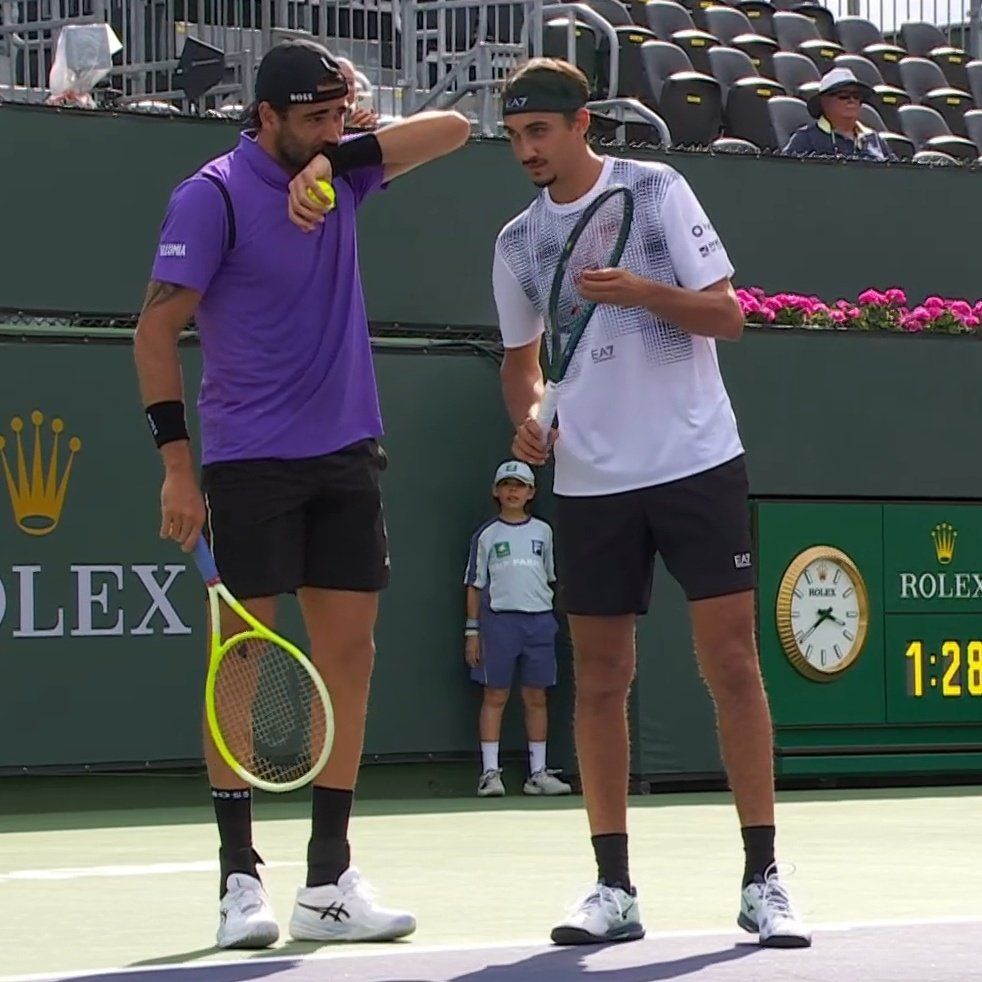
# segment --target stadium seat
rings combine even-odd
[[[804,2],[795,6],[792,11],[804,15],[814,22],[821,38],[838,44],[839,40],[833,14],[826,6],[812,2]]]
[[[813,21],[801,14],[783,11],[776,13],[774,19],[775,36],[781,50],[795,52],[803,42],[821,40],[818,30]]]
[[[963,119],[965,111],[974,107],[973,99],[969,93],[949,86],[940,68],[933,62],[921,57],[907,57],[900,62],[900,71],[904,89],[908,92],[913,102],[936,109],[945,119],[952,132],[964,136],[965,132]]]
[[[982,108],[982,60],[972,60],[966,66],[966,73],[968,78],[969,90],[973,96],[976,108]]]
[[[626,6],[618,0],[577,0],[595,12],[606,19],[614,27],[632,26],[633,22],[630,14]],[[548,17],[548,7],[543,7],[543,14]]]
[[[810,124],[813,120],[804,102],[798,98],[783,96],[775,96],[768,101],[767,107],[771,123],[777,139],[777,149],[782,150],[787,144],[791,137],[800,127]]]
[[[646,104],[653,100],[653,93],[650,88],[641,55],[642,44],[656,39],[654,34],[647,29],[632,25],[613,28],[617,38],[619,50],[617,92],[610,91],[609,80],[609,71],[608,40],[605,36],[599,39],[598,91],[602,98],[634,98]]]
[[[872,104],[884,121],[891,132],[901,132],[901,127],[898,111],[900,107],[911,103],[910,97],[904,90],[888,85],[874,86],[874,94],[872,100]]]
[[[694,71],[685,53],[674,45],[660,41],[648,41],[641,49],[642,60],[656,101],[657,110],[669,126],[675,144],[689,146],[708,146],[719,133],[722,116],[722,92],[718,82],[707,75]]]
[[[591,96],[596,95],[597,79],[597,41],[593,28],[585,23],[577,21],[574,26],[574,62],[586,75],[590,88]],[[543,54],[548,57],[568,59],[568,46],[569,18],[564,16],[548,20],[543,26]]]
[[[813,83],[817,85],[820,79],[820,75],[813,61],[805,56],[794,52],[778,52],[774,57],[775,78],[781,83],[788,93],[801,98],[800,87],[807,83]]]
[[[626,0],[626,5],[633,23],[639,26],[648,27],[646,10],[647,0]]]
[[[772,39],[762,35],[739,35],[731,41],[731,46],[743,52],[749,56],[755,67],[757,74],[763,77],[774,78],[774,57],[779,51],[777,42]]]
[[[686,53],[694,69],[705,74],[711,75],[711,70],[708,58],[708,52],[711,48],[719,45],[718,39],[704,31],[696,29],[676,32],[672,37],[672,41]]]
[[[705,15],[705,11],[710,7],[716,5],[717,0],[679,0],[682,4],[690,13],[697,29],[706,31],[707,27]]]
[[[911,161],[916,151],[913,142],[908,138],[901,134],[889,131],[885,131],[880,134],[881,138],[893,152],[901,161]]]
[[[735,0],[733,7],[743,13],[751,24],[754,32],[763,36],[774,38],[773,17],[776,11],[773,5],[767,0]]]
[[[683,30],[694,30],[695,26],[688,10],[679,4],[668,0],[648,0],[645,6],[646,27],[653,32],[657,39],[664,41],[669,41],[674,33]]]
[[[912,159],[914,163],[929,166],[959,166],[958,160],[946,153],[942,152],[926,150],[915,153]]]
[[[669,147],[675,142],[664,119],[650,108],[633,99],[619,99],[607,101],[596,101],[586,104],[591,116],[591,128],[598,135],[604,138],[616,139],[620,138],[629,143],[646,143],[656,146]]]
[[[867,103],[863,103],[860,108],[859,120],[862,125],[877,132],[885,132],[887,128],[882,118],[876,109]]]
[[[935,49],[929,53],[928,58],[940,67],[949,85],[954,88],[969,91],[969,83],[967,71],[969,56],[965,51],[952,47]]]
[[[755,145],[749,141],[739,138],[724,136],[713,142],[711,146],[712,151],[718,153],[726,153],[742,155],[760,155],[760,149]]]
[[[950,42],[947,36],[935,25],[927,22],[909,21],[902,24],[899,31],[900,43],[907,51],[909,55],[917,57],[927,57],[932,50],[944,47],[950,47]]]
[[[857,79],[872,88],[878,85],[883,85],[884,81],[876,65],[864,56],[847,53],[836,58],[835,63],[836,67],[846,68],[853,72]]]
[[[804,15],[790,12],[778,12],[774,18],[775,33],[781,50],[800,53],[810,58],[815,64],[822,76],[833,67],[835,58],[845,52],[839,44],[821,38],[814,22]]]
[[[870,45],[884,43],[884,39],[879,29],[870,21],[857,16],[844,16],[837,19],[836,25],[839,41],[847,53],[860,54]]]
[[[978,150],[972,141],[964,137],[953,135],[941,114],[929,107],[921,105],[908,105],[900,108],[899,112],[902,132],[911,139],[918,151],[926,150],[939,151],[963,161],[973,162],[978,155]]]
[[[734,48],[723,46],[710,49],[709,58],[713,76],[720,85],[723,95],[724,106],[730,86],[736,81],[743,78],[758,78],[758,71],[747,54]]]
[[[717,37],[723,45],[728,45],[738,35],[756,33],[753,29],[748,18],[741,12],[733,8],[725,6],[715,6],[708,8],[705,12],[707,31]]]
[[[776,136],[766,104],[772,97],[787,95],[779,83],[753,78],[738,80],[731,86],[724,115],[726,134],[747,140],[762,149],[773,150],[779,149]]]
[[[860,121],[863,125],[879,134],[881,138],[896,155],[902,160],[910,160],[915,152],[915,148],[913,142],[901,134],[889,130],[877,110],[868,104],[862,104],[860,112]]]
[[[975,109],[967,112],[964,117],[968,136],[975,144],[978,149],[980,154],[982,154],[982,110]]]
[[[899,70],[899,64],[907,55],[904,49],[892,44],[878,43],[866,47],[862,52],[863,56],[867,58],[874,63],[880,72],[885,84],[897,87],[902,87],[902,82]]]

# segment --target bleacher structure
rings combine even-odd
[[[719,152],[779,152],[797,127],[811,120],[805,105],[825,71],[845,66],[874,90],[873,104],[863,107],[862,122],[880,133],[901,159],[930,163],[978,162],[982,156],[982,71],[979,0],[950,0],[946,25],[901,19],[880,0],[848,0],[848,16],[811,0],[603,0],[495,3],[484,0],[0,0],[0,100],[44,102],[57,33],[69,24],[108,23],[124,46],[100,90],[101,105],[169,113],[233,114],[251,101],[254,71],[265,50],[282,38],[308,35],[352,59],[370,87],[375,107],[386,117],[453,105],[468,113],[483,135],[499,134],[500,88],[509,71],[528,57],[545,54],[576,62],[589,79],[598,131],[662,146],[707,147]],[[204,94],[187,85],[188,71],[201,51],[221,66]],[[868,2],[882,25],[856,12]]]

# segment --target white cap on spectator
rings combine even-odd
[[[501,464],[498,468],[495,474],[494,481],[495,486],[502,481],[509,478],[519,481],[531,487],[535,487],[535,480],[534,475],[529,465],[523,462],[515,460],[511,460]]]
[[[872,89],[863,82],[858,79],[849,68],[838,67],[831,70],[822,77],[820,81],[818,91],[807,100],[807,107],[812,116],[816,118],[822,116],[821,98],[844,89],[855,89],[859,91],[863,102],[869,101],[873,95]]]

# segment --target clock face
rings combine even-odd
[[[868,617],[867,593],[861,575],[847,555],[831,547],[814,547],[800,554],[789,566],[782,579],[777,606],[778,627],[782,645],[789,659],[803,674],[815,680],[826,681],[834,679],[858,658],[865,640]]]

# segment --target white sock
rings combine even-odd
[[[481,741],[481,747],[483,766],[483,771],[495,770],[499,769],[498,757],[499,751],[499,741],[487,742]]]
[[[538,742],[529,741],[530,774],[535,774],[546,769],[546,741]]]

